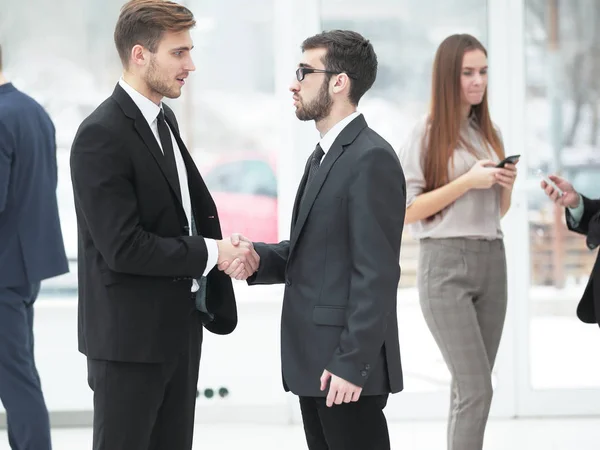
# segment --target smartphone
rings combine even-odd
[[[518,161],[521,155],[517,155],[519,154],[515,155],[512,155],[507,157],[503,160],[499,162],[496,166],[496,168],[503,168],[507,163],[514,164]]]
[[[559,194],[561,197],[564,193],[546,174],[540,170],[538,170],[538,176],[539,176],[549,185],[553,187]]]

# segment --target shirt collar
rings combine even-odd
[[[326,154],[333,144],[336,139],[348,124],[361,114],[360,112],[356,111],[334,125],[321,139],[319,143],[325,154]]]
[[[154,122],[158,115],[162,108],[157,105],[149,99],[140,93],[131,86],[122,78],[119,79],[119,84],[131,98],[139,109],[144,117],[150,126]]]
[[[16,91],[16,89],[11,82],[7,82],[7,83],[0,85],[0,94],[3,93],[11,92]]]

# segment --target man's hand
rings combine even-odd
[[[234,233],[229,240],[225,239],[217,242],[219,253],[217,264],[219,270],[223,271],[233,279],[244,280],[257,271],[261,259],[254,249],[252,242],[240,234]]]
[[[329,386],[329,391],[326,400],[327,407],[331,407],[334,403],[338,405],[345,403],[356,402],[360,397],[362,390],[363,389],[337,376],[326,370],[325,369],[320,379],[321,383],[321,391],[326,391],[328,381],[330,381]]]
[[[552,201],[561,206],[564,207],[576,208],[579,204],[579,195],[571,184],[564,179],[555,175],[550,175],[549,179],[554,182],[559,189],[563,191],[562,197],[556,189],[545,181],[541,181],[541,186],[544,190],[546,194]]]

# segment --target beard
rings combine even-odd
[[[165,77],[161,75],[159,67],[154,56],[152,56],[148,68],[147,72],[144,78],[146,83],[151,90],[159,94],[163,97],[172,98],[170,99],[178,98],[181,94],[181,89],[172,85]]]
[[[300,97],[300,106],[296,110],[296,115],[299,120],[306,121],[314,120],[316,123],[329,115],[333,106],[333,102],[328,90],[329,81],[327,78],[323,83],[316,98],[311,103],[304,104]]]

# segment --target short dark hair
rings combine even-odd
[[[187,8],[171,1],[155,0],[130,0],[121,9],[114,33],[114,40],[121,60],[124,66],[127,67],[131,50],[135,45],[142,45],[152,53],[156,52],[164,32],[180,32],[188,30],[194,27],[196,23],[192,12]]]
[[[302,44],[302,51],[323,48],[327,50],[322,62],[328,71],[348,74],[351,79],[349,97],[351,103],[356,106],[362,97],[371,87],[376,80],[378,62],[376,54],[371,43],[357,32],[346,30],[333,30],[326,31],[306,39]]]

